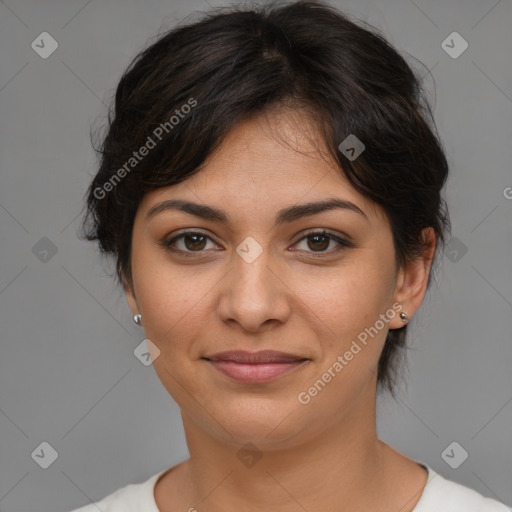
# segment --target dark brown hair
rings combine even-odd
[[[99,149],[100,161],[99,169],[88,190],[86,200],[87,211],[82,226],[87,240],[98,240],[101,252],[116,257],[116,278],[124,284],[131,283],[131,241],[134,218],[142,197],[150,190],[179,183],[200,170],[207,159],[239,121],[251,115],[288,105],[304,108],[317,123],[319,134],[340,170],[360,193],[382,206],[391,222],[397,268],[422,254],[425,248],[421,233],[423,228],[432,227],[436,236],[438,253],[450,224],[447,209],[441,194],[448,172],[448,166],[420,80],[403,58],[373,27],[357,24],[332,7],[316,0],[299,2],[223,8],[202,15],[201,19],[171,29],[137,55],[122,76],[116,90],[114,107],[109,112],[108,127]],[[389,331],[378,365],[378,383],[393,393],[399,360],[404,354],[407,326]],[[338,147],[352,133],[365,145],[364,151],[356,160],[349,159]]]

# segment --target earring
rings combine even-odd
[[[142,318],[141,314],[137,314],[133,316],[133,321],[139,326],[143,325],[142,324]]]
[[[402,312],[400,314],[400,318],[401,318],[403,322],[407,322],[408,318],[408,315],[406,313]]]

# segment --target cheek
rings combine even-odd
[[[313,293],[310,287],[308,297],[310,308],[315,313],[308,318],[316,317],[321,332],[319,336],[323,340],[324,364],[327,368],[336,360],[337,356],[347,354],[348,365],[343,371],[346,376],[360,374],[361,370],[374,368],[378,362],[394,310],[390,311],[393,296],[394,274],[393,260],[384,254],[380,256],[371,251],[361,251],[346,265],[340,267],[336,273],[323,280],[323,286],[314,288]],[[380,316],[388,314],[385,320]]]
[[[315,304],[315,311],[322,320],[336,332],[352,332],[357,329],[374,323],[381,313],[388,309],[393,295],[393,267],[382,259],[362,254],[360,258],[353,258],[353,262],[339,268],[335,273],[331,272],[326,278],[322,287],[315,287],[316,291],[306,293],[310,301]]]
[[[185,316],[186,312],[190,308],[189,304],[192,300],[194,286],[186,286],[179,272],[173,271],[170,263],[165,257],[165,251],[149,242],[145,241],[134,248],[132,267],[137,300],[142,314],[146,336],[160,346],[168,334],[172,332],[175,325],[179,325],[179,320]]]
[[[155,344],[159,351],[158,356],[153,362],[154,369],[163,385],[179,405],[194,406],[190,403],[190,394],[199,396],[202,392],[200,367],[195,359],[198,353],[198,346],[204,337],[201,331],[204,327],[208,308],[212,307],[209,293],[213,293],[215,280],[212,276],[194,274],[191,265],[185,273],[169,262],[148,254],[146,259],[141,252],[139,271],[134,278],[136,282],[137,295],[142,312],[145,336]]]
[[[144,292],[140,293],[141,302],[143,306],[143,317],[147,335],[153,337],[159,345],[180,344],[180,340],[184,340],[194,332],[196,326],[202,325],[202,312],[209,287],[198,285],[194,282],[177,276],[171,277],[156,276],[147,280],[144,285]]]

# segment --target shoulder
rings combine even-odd
[[[426,467],[429,473],[428,480],[422,495],[413,512],[512,512],[511,508],[496,500],[482,495],[476,491],[468,487],[448,479],[444,477],[425,464],[421,464]]]
[[[169,469],[165,469],[142,482],[129,484],[118,489],[100,500],[70,511],[73,512],[98,512],[99,509],[103,512],[159,512],[154,499],[154,487],[157,479]]]

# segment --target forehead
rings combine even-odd
[[[306,112],[280,109],[254,115],[238,122],[226,136],[217,150],[211,154],[205,163],[205,167],[213,174],[228,165],[231,170],[241,169],[244,175],[267,173],[279,174],[288,173],[304,178],[306,174],[318,175],[319,171],[327,172],[331,167],[334,171],[335,166],[321,138],[318,126]]]
[[[160,201],[178,197],[217,206],[225,210],[250,210],[257,216],[264,210],[278,210],[284,205],[314,201],[335,197],[353,202],[369,216],[383,217],[383,213],[377,205],[361,194],[352,186],[337,164],[333,160],[320,136],[319,129],[311,117],[300,111],[280,110],[255,115],[241,121],[227,134],[222,143],[203,164],[201,170],[178,184],[158,189],[146,194],[140,208],[147,211]]]

